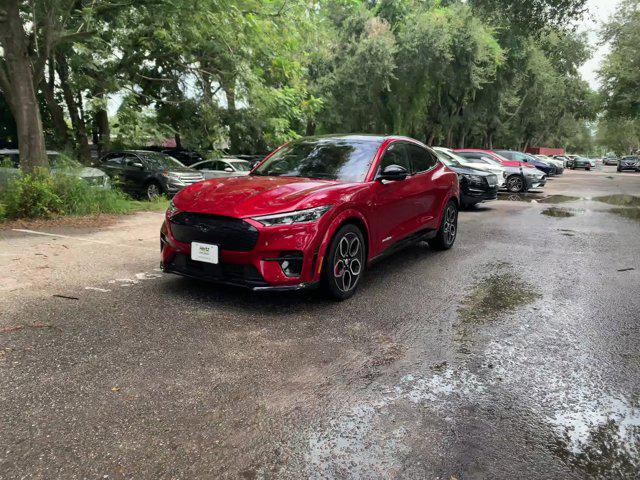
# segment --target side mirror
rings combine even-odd
[[[406,168],[398,165],[393,164],[386,167],[383,170],[378,176],[378,180],[399,181],[406,179],[409,174]]]
[[[224,171],[229,173],[233,173],[234,170],[230,167],[226,167],[225,166]]]
[[[142,163],[138,162],[135,162],[131,164],[131,166],[137,168],[142,169],[144,168]]]

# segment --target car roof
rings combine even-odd
[[[326,139],[347,140],[379,142],[382,142],[386,140],[401,140],[422,143],[418,140],[410,137],[398,135],[367,134],[366,134],[327,134],[329,135],[310,136],[301,138],[298,140],[317,140]]]
[[[19,154],[19,150],[17,149],[0,149],[0,154]],[[46,150],[46,154],[49,155],[59,155],[60,153],[56,151],[48,150]]]

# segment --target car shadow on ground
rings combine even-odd
[[[164,298],[172,298],[178,301],[189,302],[202,307],[209,307],[213,305],[236,309],[240,308],[250,312],[274,313],[281,312],[289,314],[329,309],[342,303],[331,298],[321,286],[298,291],[280,292],[276,291],[256,292],[240,287],[209,282],[171,274],[166,274],[160,286]],[[395,285],[391,279],[404,270],[411,269],[419,263],[426,261],[440,253],[430,249],[425,241],[407,247],[369,266],[360,282],[356,295],[345,302],[365,299],[371,295],[377,295],[373,292],[381,284],[386,284],[385,289],[403,288],[402,285]]]
[[[470,206],[472,207],[467,207],[461,210],[461,213],[465,214],[466,213],[480,213],[484,212],[491,211],[493,210],[489,204],[478,204],[480,205]]]

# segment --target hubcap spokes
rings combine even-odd
[[[335,255],[334,266],[334,276],[336,279],[336,283],[339,289],[344,292],[348,292],[356,286],[362,269],[363,251],[360,239],[355,233],[348,233],[340,239]]]
[[[456,210],[453,206],[449,206],[445,213],[444,234],[445,240],[449,246],[451,245],[455,239],[457,231],[457,214]]]
[[[148,195],[148,198],[151,200],[155,199],[158,195],[159,197],[159,191],[157,186],[153,184],[151,186],[150,184],[147,191]]]

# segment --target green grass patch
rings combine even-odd
[[[134,200],[116,188],[104,189],[91,186],[84,180],[68,173],[59,173],[39,172],[32,174],[21,175],[10,180],[6,188],[0,191],[0,220],[30,218],[50,218],[71,215],[77,216],[103,214],[123,214],[146,210],[153,211],[161,211],[167,208],[168,202],[166,198],[160,198],[153,202]]]

